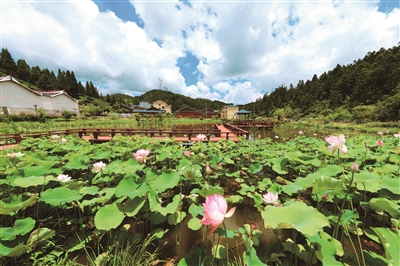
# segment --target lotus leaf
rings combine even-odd
[[[8,241],[13,240],[19,235],[24,235],[31,231],[34,227],[36,222],[30,217],[28,217],[28,218],[16,220],[14,226],[12,227],[6,227],[0,228],[0,240],[6,240]]]
[[[113,203],[102,207],[97,211],[97,212],[94,218],[94,222],[97,229],[107,231],[115,228],[119,226],[123,220],[125,216],[123,212],[118,207],[116,202]]]
[[[266,228],[283,229],[292,228],[304,234],[312,236],[323,230],[323,227],[329,226],[329,222],[327,218],[322,214],[312,207],[306,205],[304,202],[293,202],[288,206],[280,207],[270,206],[266,206],[265,210],[261,212],[262,217],[264,221],[264,225]]]

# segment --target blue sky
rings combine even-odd
[[[2,1],[1,28],[1,45],[9,50],[15,60],[23,58],[32,66],[37,65],[57,72],[58,68],[72,70],[80,81],[92,80],[102,94],[123,93],[136,96],[152,89],[166,89],[195,98],[200,97],[237,104],[249,103],[283,85],[297,84],[300,79],[306,80],[330,70],[338,64],[348,64],[364,56],[370,51],[393,47],[399,44],[400,13],[398,0],[335,1],[235,1],[179,1],[175,0],[161,1],[124,0],[112,1],[91,0],[71,1]]]

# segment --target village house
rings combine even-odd
[[[167,104],[167,103],[161,100],[158,100],[152,103],[153,107],[154,107],[161,110],[165,110],[165,112],[171,114],[172,112],[172,106]]]
[[[188,118],[199,118],[203,116],[202,112],[194,110],[194,109],[188,107],[184,107],[174,112],[174,116],[177,118],[183,117]]]
[[[49,115],[61,115],[64,109],[76,115],[79,115],[79,110],[78,101],[67,94],[64,90],[58,91],[35,91],[23,85],[10,75],[5,77],[0,77],[0,114],[19,114],[23,113],[28,114],[36,114],[39,108],[44,110]]]
[[[239,107],[237,106],[232,105],[228,105],[221,108],[221,119],[226,120],[234,119],[235,118],[235,114],[239,111]]]

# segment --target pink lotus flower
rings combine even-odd
[[[12,151],[8,154],[6,155],[9,156],[11,158],[15,158],[16,156],[15,152]]]
[[[71,178],[69,175],[61,174],[56,178],[61,182],[67,182],[71,181],[72,176]]]
[[[274,204],[277,203],[278,197],[278,193],[275,194],[271,192],[269,192],[263,195],[263,199],[266,203],[270,203]]]
[[[304,132],[303,131],[299,131],[298,134],[300,135],[304,135]]]
[[[207,163],[205,170],[205,171],[207,174],[211,174],[212,171],[209,165]]]
[[[149,154],[150,154],[150,150],[140,149],[136,151],[137,152],[132,155],[135,157],[135,160],[141,163],[144,161],[145,163],[146,161],[146,160]]]
[[[376,145],[376,146],[381,147],[385,144],[384,143],[382,140],[377,140]]]
[[[93,167],[93,169],[96,173],[101,172],[102,172],[106,165],[106,164],[101,161],[99,162],[97,162],[92,165]]]
[[[396,138],[400,138],[400,134],[394,134],[393,136]]]
[[[191,152],[187,150],[185,152],[184,150],[184,155],[188,157],[191,155]]]
[[[378,135],[382,136],[383,134],[383,132],[377,132]]]
[[[356,161],[354,161],[350,168],[351,172],[354,172],[352,173],[357,172],[359,171],[359,167]]]
[[[199,134],[195,137],[197,137],[197,139],[201,141],[202,140],[206,139],[206,136],[203,134]]]
[[[62,138],[61,141],[62,143],[66,143],[68,141],[64,138]]]
[[[391,132],[388,130],[386,130],[386,134],[389,134]]]
[[[325,138],[326,140],[330,145],[327,149],[329,150],[333,150],[332,153],[333,153],[338,149],[342,151],[345,155],[347,152],[347,148],[345,145],[345,138],[343,134],[340,134],[339,137],[338,137],[331,135],[327,138]]]
[[[261,135],[259,133],[258,138],[261,138]]]
[[[212,225],[208,233],[209,235],[216,230],[219,225],[223,223],[224,218],[229,218],[235,213],[236,207],[231,208],[227,214],[227,203],[224,197],[219,194],[217,195],[215,194],[210,196],[206,195],[206,201],[203,205],[204,209],[204,216],[200,224],[207,225]]]

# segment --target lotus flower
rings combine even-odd
[[[376,146],[381,147],[385,144],[384,143],[382,140],[377,140],[376,145]]]
[[[333,150],[332,153],[333,153],[338,149],[342,151],[345,155],[347,152],[347,148],[345,145],[345,138],[343,134],[340,134],[339,137],[338,137],[331,135],[327,138],[325,138],[326,140],[330,145],[327,149],[329,150]]]
[[[389,134],[391,132],[388,130],[386,130],[386,134]]]
[[[135,158],[135,160],[141,163],[144,161],[145,163],[146,161],[146,160],[149,154],[150,154],[150,150],[140,149],[136,151],[137,152],[133,154]]]
[[[377,132],[378,135],[381,136],[383,135],[383,132]]]
[[[223,223],[224,218],[229,218],[235,213],[236,207],[231,208],[227,213],[227,203],[224,197],[219,194],[217,195],[216,194],[209,196],[208,194],[206,197],[206,201],[203,205],[204,209],[204,216],[200,224],[207,225],[211,225],[208,235],[215,231],[219,225]]]
[[[206,136],[203,134],[199,134],[196,136],[198,140],[202,140],[206,139]]]
[[[211,174],[212,172],[212,171],[209,165],[207,163],[205,170],[205,171],[207,174]]]
[[[61,139],[62,143],[66,143],[68,141],[64,138]]]
[[[400,134],[394,134],[393,136],[396,138],[400,138]]]
[[[351,172],[354,172],[352,173],[357,172],[359,171],[359,167],[356,161],[354,161],[350,168]]]
[[[266,203],[270,203],[274,204],[277,203],[278,197],[278,193],[275,194],[271,192],[269,192],[263,195],[263,199]]]
[[[304,135],[304,132],[300,130],[298,133],[300,135]]]
[[[96,173],[101,172],[103,172],[101,171],[105,168],[106,164],[101,161],[99,162],[97,162],[93,164],[93,169]]]
[[[188,157],[189,155],[190,157],[191,153],[189,150],[185,150],[187,151],[184,151],[184,155]]]
[[[9,156],[11,158],[15,158],[16,156],[15,152],[11,151],[13,152],[11,152],[8,154],[6,155]]]
[[[71,181],[71,177],[69,175],[61,174],[56,178],[61,182],[67,182]]]

